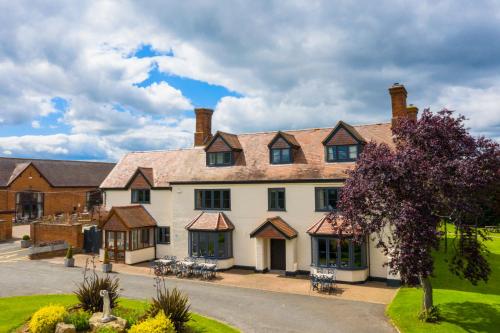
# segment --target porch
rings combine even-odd
[[[103,242],[100,251],[100,260],[104,260],[104,251],[107,250],[110,260],[117,263],[122,262],[126,264],[133,264],[148,261],[155,258],[155,233],[157,224],[153,217],[140,205],[132,205],[134,206],[113,207],[107,217],[102,224],[100,228],[103,234],[102,238]]]

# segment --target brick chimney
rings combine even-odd
[[[196,129],[194,135],[194,146],[204,146],[212,137],[212,128],[211,123],[213,111],[212,109],[202,108],[195,108],[196,120]]]
[[[397,123],[399,119],[406,118],[411,119],[416,121],[417,119],[418,108],[411,104],[407,107],[407,91],[403,84],[395,83],[389,88],[389,92],[391,96],[392,112],[392,127]]]

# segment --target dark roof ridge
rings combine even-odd
[[[238,136],[260,134],[271,134],[280,132],[284,133],[293,132],[310,131],[317,130],[324,130],[331,129],[335,128],[338,123],[338,121],[334,126],[318,127],[305,128],[297,129],[275,130],[263,131],[255,132],[251,132],[236,134]],[[370,126],[383,125],[392,124],[389,122],[385,122],[373,123],[365,124],[351,125],[343,120],[339,120],[339,121],[352,127],[363,127]]]
[[[66,162],[83,163],[104,164],[116,164],[116,162],[93,161],[77,160],[68,160],[54,159],[36,158],[32,158],[14,157],[0,156],[0,159],[18,160],[22,162],[34,161],[53,162]]]

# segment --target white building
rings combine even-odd
[[[312,266],[333,266],[337,268],[337,280],[349,282],[362,282],[368,279],[393,281],[399,279],[388,274],[385,257],[368,237],[366,244],[356,244],[347,239],[340,241],[337,235],[336,221],[332,221],[330,212],[336,209],[337,196],[347,176],[345,171],[353,167],[365,143],[372,140],[393,146],[391,123],[351,126],[340,120],[334,127],[245,134],[211,133],[211,109],[196,109],[195,147],[172,151],[133,152],[124,156],[100,186],[105,192],[106,207],[112,211],[103,227],[103,246],[107,246],[113,259],[131,264],[171,254],[180,258],[189,256],[216,258],[220,269],[235,267],[247,268],[259,271],[278,270],[291,274],[309,272]],[[406,106],[406,89],[397,84],[390,88],[392,103],[392,122],[404,117],[416,118],[416,107]]]

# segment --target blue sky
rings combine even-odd
[[[500,4],[486,0],[480,4],[464,1],[374,2],[314,1],[256,1],[227,4],[152,0],[145,6],[139,1],[108,2],[92,1],[78,3],[61,1],[47,3],[23,1],[0,2],[0,155],[44,158],[102,160],[115,161],[126,152],[134,150],[173,149],[192,146],[195,107],[214,108],[213,128],[237,133],[255,131],[333,126],[339,119],[354,124],[382,122],[390,120],[390,102],[387,89],[393,82],[405,83],[410,103],[436,110],[446,107],[466,116],[472,133],[500,139],[500,49],[491,41],[500,40]]]

